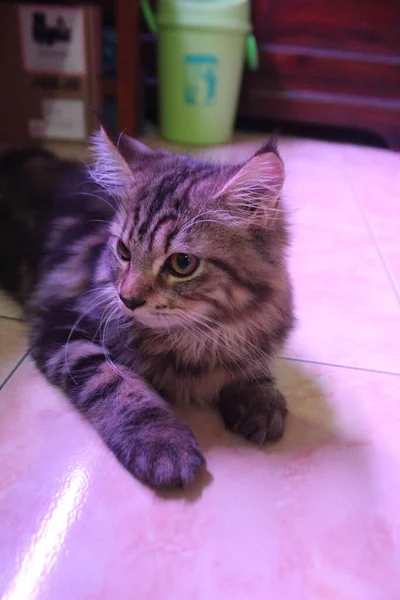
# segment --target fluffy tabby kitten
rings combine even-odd
[[[287,406],[270,373],[271,361],[293,325],[291,286],[286,268],[287,226],[280,196],[285,172],[274,144],[267,144],[244,164],[221,166],[150,149],[122,134],[115,144],[102,129],[93,139],[94,161],[90,167],[62,160],[42,150],[13,151],[0,158],[0,284],[26,305],[32,326],[32,356],[47,380],[62,389],[77,409],[87,418],[119,460],[133,475],[155,486],[188,485],[205,462],[200,449],[189,428],[177,418],[171,404],[182,401],[216,404],[228,428],[257,443],[276,440],[282,436]]]

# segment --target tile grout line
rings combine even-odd
[[[304,359],[282,355],[277,358],[285,361],[301,363],[302,364],[309,364],[338,368],[342,369],[353,370],[369,373],[381,374],[391,376],[400,377],[400,373],[393,372],[366,368],[362,367],[344,365],[333,363],[317,361],[312,359]]]
[[[11,378],[16,372],[30,352],[30,347],[17,362],[15,365],[0,385],[0,392],[5,386]]]
[[[21,317],[16,317],[5,315],[1,315],[0,313],[0,319],[5,319],[9,320],[14,321],[25,323],[27,322],[25,318]]]
[[[277,358],[288,362],[292,362],[304,364],[310,364],[318,366],[324,366],[349,370],[354,370],[366,373],[372,373],[390,376],[400,377],[400,373],[395,372],[371,369],[361,367],[337,364],[338,363],[332,363],[310,359],[302,359],[295,357],[281,355]],[[0,392],[16,372],[30,353],[30,348],[27,350],[18,361],[0,385]]]
[[[372,226],[362,203],[354,187],[342,156],[342,165],[345,178],[351,190],[359,210],[370,235],[381,263],[397,300],[398,304],[400,304],[400,293],[395,282],[390,269],[386,262]]]

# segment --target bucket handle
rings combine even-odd
[[[141,0],[141,7],[144,19],[149,30],[155,35],[157,35],[158,28],[157,25],[154,13],[148,1],[149,0]]]
[[[250,70],[257,70],[259,66],[259,56],[257,44],[255,37],[251,32],[246,37],[246,61],[247,65]],[[148,0],[140,0],[141,4],[141,7],[144,19],[149,30],[156,36],[157,36],[158,29],[156,19]]]
[[[253,33],[249,33],[246,37],[246,62],[249,69],[253,71],[258,70],[259,66],[259,55],[257,43],[256,39]]]

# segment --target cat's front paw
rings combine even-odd
[[[288,412],[284,395],[274,386],[240,385],[235,387],[231,386],[221,392],[220,403],[220,410],[227,428],[251,441],[260,444],[279,440],[284,432],[285,419]]]
[[[188,487],[193,481],[197,473],[205,464],[205,460],[196,441],[188,427],[179,423],[158,432],[149,430],[148,435],[144,431],[138,440],[131,455],[128,468],[137,478],[154,487]]]

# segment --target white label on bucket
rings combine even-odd
[[[184,96],[185,103],[194,106],[208,106],[214,103],[217,97],[218,67],[218,57],[212,54],[186,54],[184,58],[185,79]]]

